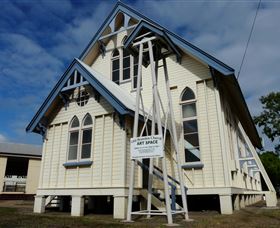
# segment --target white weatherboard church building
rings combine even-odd
[[[234,210],[259,201],[264,194],[268,206],[276,206],[275,191],[257,154],[256,148],[261,148],[261,142],[232,68],[124,4],[119,1],[78,59],[74,59],[48,96],[28,126],[26,131],[42,134],[44,138],[39,185],[35,199],[34,212],[43,213],[47,205],[54,199],[60,204],[60,208],[71,207],[72,216],[81,216],[86,211],[97,211],[101,209],[106,212],[113,212],[114,218],[126,219],[131,160],[130,155],[130,141],[132,134],[135,106],[136,87],[139,65],[138,53],[132,47],[137,41],[152,37],[165,41],[163,48],[168,55],[166,61],[169,77],[169,87],[173,103],[174,117],[178,139],[179,153],[184,183],[187,188],[188,207],[199,204],[202,209],[208,209],[210,203],[217,202],[222,214],[231,214]],[[147,197],[147,161],[143,158],[135,168],[135,176],[133,198],[133,208],[144,208]],[[146,48],[144,44],[141,87],[143,108],[150,107],[152,102],[151,75],[149,56],[144,53]],[[171,193],[172,203],[179,204],[180,185],[175,181],[178,177],[173,147],[168,136],[165,143],[165,154],[169,179],[176,188],[177,202]],[[162,200],[163,185],[160,178],[154,178],[154,186],[151,205],[160,210],[165,206]],[[157,90],[164,95],[164,72],[162,60],[158,60]],[[159,177],[162,173],[160,164],[156,160],[153,167]],[[166,108],[168,99],[163,95],[161,105]],[[266,185],[266,192],[261,187],[261,175]],[[153,48],[156,53],[155,42]]]

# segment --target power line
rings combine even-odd
[[[261,0],[259,0],[259,1],[256,11],[255,15],[251,29],[248,40],[247,41],[247,42],[244,53],[241,63],[240,67],[238,72],[237,79],[239,78],[240,74],[244,61],[247,51],[249,44],[253,31],[255,24],[255,23],[259,9],[261,4]]]

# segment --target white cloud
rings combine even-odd
[[[4,135],[0,133],[0,142],[7,142],[8,140]]]

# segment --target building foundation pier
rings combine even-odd
[[[35,197],[34,206],[34,213],[43,213],[45,212],[45,208],[46,198],[45,196],[40,196],[36,195]]]
[[[127,196],[114,196],[114,203],[113,218],[116,219],[124,219],[126,218],[127,206]]]
[[[232,196],[230,195],[219,195],[220,203],[220,208],[221,214],[231,214],[233,213]]]
[[[83,216],[84,214],[84,197],[82,196],[72,196],[71,212],[71,216]]]

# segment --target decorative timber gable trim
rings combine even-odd
[[[68,68],[62,76],[42,105],[29,124],[26,129],[27,132],[43,133],[41,127],[45,128],[47,124],[46,116],[45,115],[48,110],[51,106],[54,101],[57,97],[61,97],[60,93],[69,89],[72,89],[81,84],[90,84],[97,92],[107,100],[120,115],[132,114],[134,111],[134,102],[133,97],[123,91],[114,83],[108,79],[96,72],[91,68],[77,59],[74,59]],[[74,84],[70,85],[69,81],[70,81],[72,76],[76,74],[75,72],[79,72],[82,76],[81,79],[83,80],[78,83],[77,84],[74,78]]]
[[[121,2],[117,2],[116,6],[113,9],[90,42],[82,53],[79,58],[84,61],[86,57],[95,44],[98,43],[99,38],[101,37],[103,33],[117,15],[121,12],[139,21],[144,21],[148,24],[150,24],[165,32],[168,37],[179,47],[184,51],[215,69],[225,75],[230,75],[234,74],[234,69],[233,69],[225,64],[192,44],[175,34],[145,16]]]

